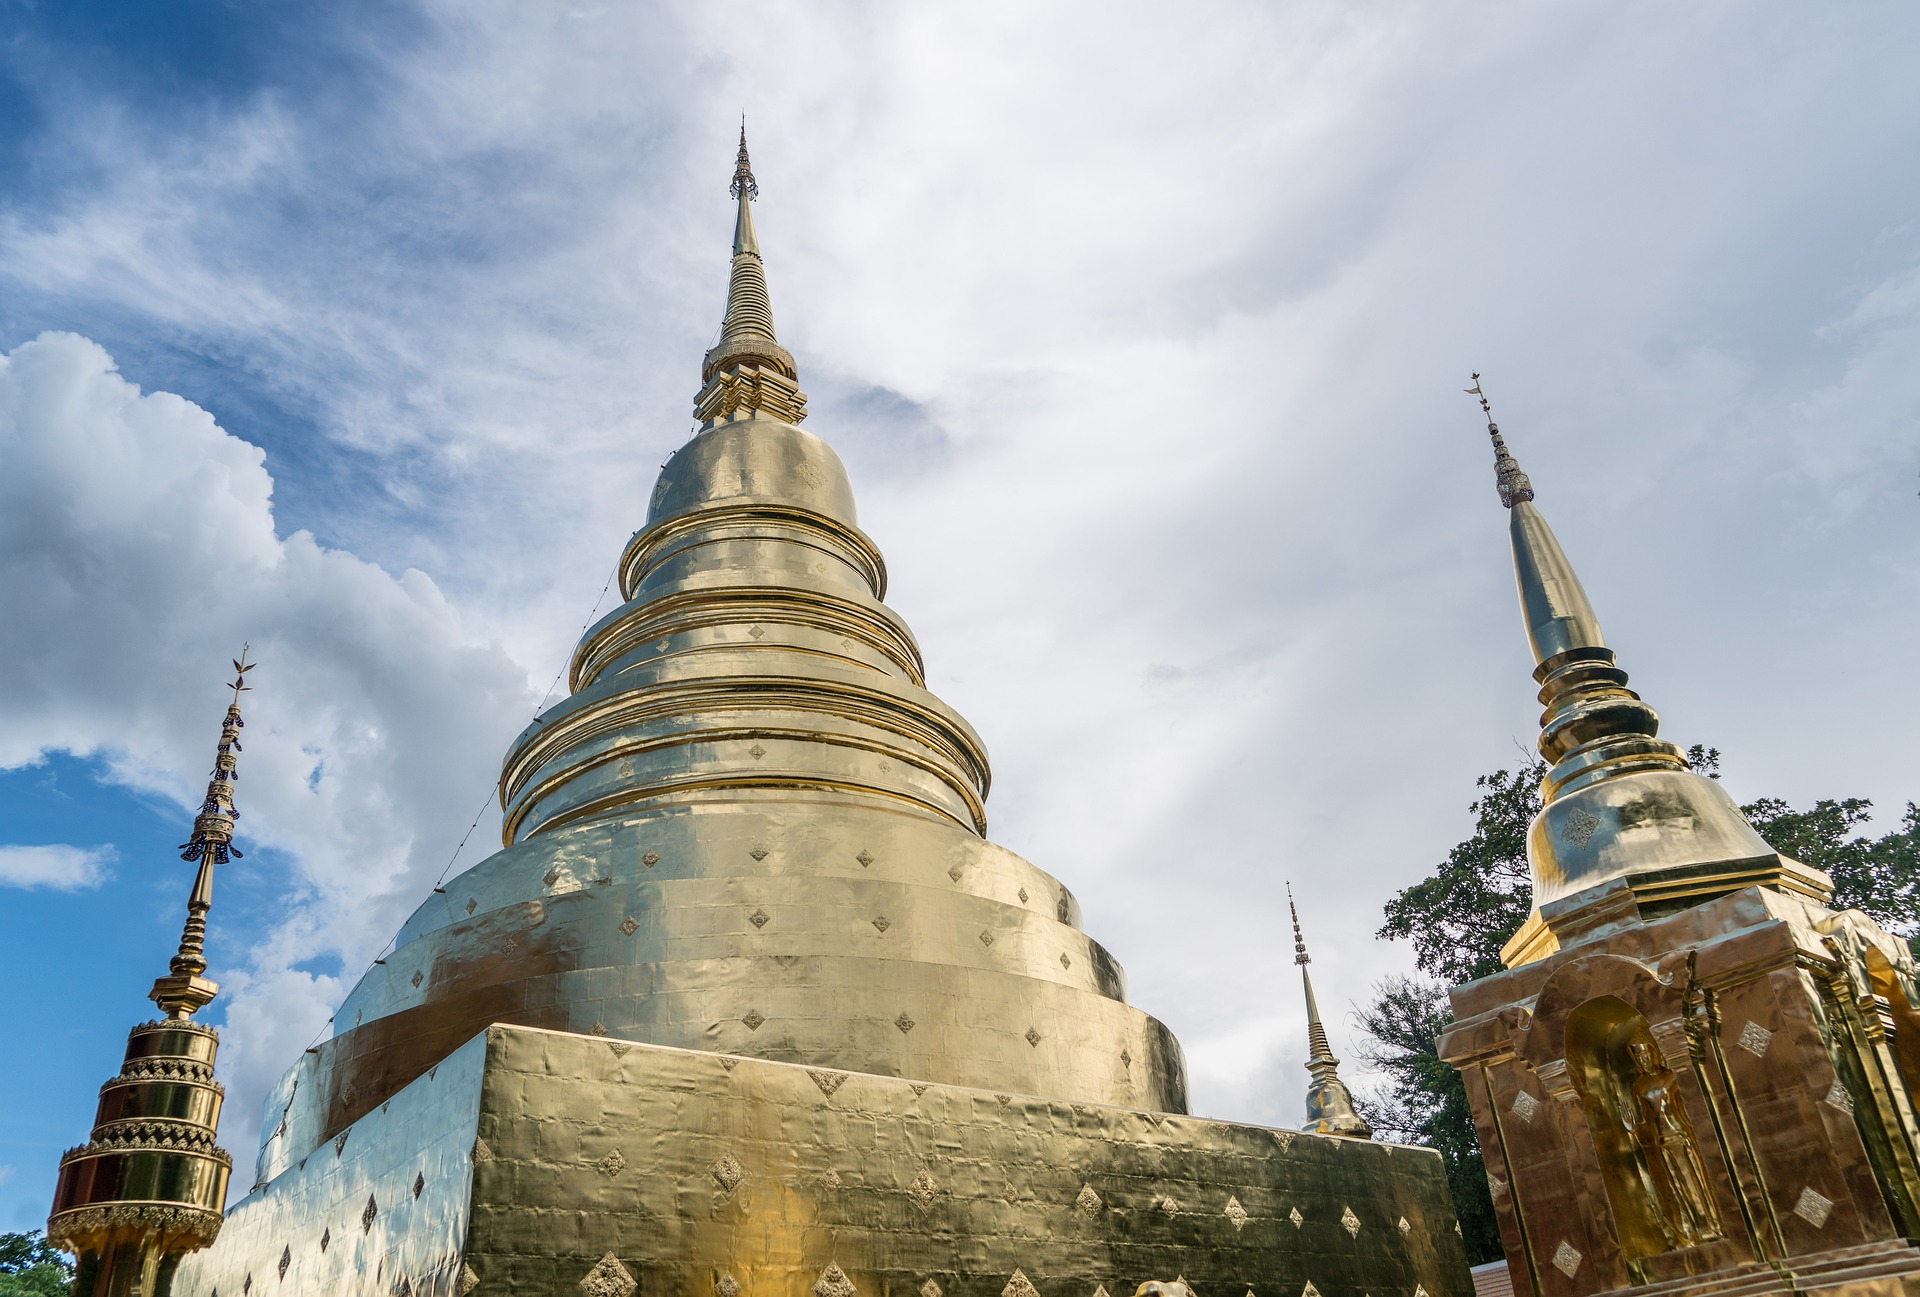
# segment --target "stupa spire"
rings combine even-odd
[[[695,417],[705,426],[758,415],[796,424],[806,417],[806,398],[797,385],[797,371],[792,355],[777,342],[763,262],[753,221],[752,204],[760,194],[748,153],[743,118],[734,172],[729,191],[737,206],[727,301],[718,342],[707,352],[703,366],[703,386],[696,398]]]
[[[49,1241],[77,1255],[74,1292],[82,1297],[122,1297],[126,1294],[166,1294],[181,1256],[208,1246],[220,1231],[231,1157],[215,1143],[223,1092],[214,1077],[219,1035],[191,1017],[215,998],[219,987],[205,977],[204,937],[215,867],[241,855],[231,844],[238,813],[232,804],[242,719],[239,699],[252,666],[242,648],[208,786],[181,858],[197,864],[185,926],[168,975],[156,980],[149,995],[167,1016],[131,1029],[121,1072],[102,1087],[91,1139],[63,1155],[47,1230]]]
[[[1306,1065],[1311,1077],[1306,1098],[1308,1119],[1303,1129],[1316,1133],[1371,1138],[1371,1129],[1355,1110],[1350,1093],[1338,1075],[1339,1059],[1333,1055],[1320,1017],[1308,967],[1311,959],[1304,942],[1298,912],[1288,884],[1287,893],[1294,934],[1295,964],[1300,967],[1308,1018],[1309,1056]]]
[[[1543,808],[1529,830],[1529,855],[1534,878],[1534,914],[1501,953],[1510,966],[1539,958],[1556,948],[1555,924],[1569,936],[1582,929],[1585,906],[1557,907],[1551,924],[1539,909],[1623,877],[1641,903],[1664,905],[1756,883],[1786,887],[1825,899],[1832,887],[1825,875],[1779,855],[1764,843],[1719,784],[1691,771],[1679,747],[1658,737],[1659,715],[1628,686],[1579,578],[1535,502],[1534,488],[1505,442],[1476,371],[1466,392],[1479,401],[1494,446],[1496,486],[1506,509],[1517,585],[1543,704],[1537,750],[1550,767],[1542,785]]]

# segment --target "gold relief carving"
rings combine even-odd
[[[716,1161],[709,1169],[709,1174],[729,1197],[745,1175],[744,1169],[732,1155],[728,1154]]]
[[[770,921],[770,916],[762,909],[756,909],[755,913],[749,916],[749,920],[757,929],[762,928]]]
[[[921,1297],[944,1297],[941,1288],[933,1278],[929,1277],[918,1290]]]
[[[757,1031],[767,1019],[756,1009],[750,1009],[740,1020],[747,1026],[750,1031]]]
[[[929,1087],[929,1083],[911,1083],[910,1087],[916,1097],[922,1096]]]
[[[916,1024],[914,1019],[904,1011],[894,1020],[894,1024],[903,1034],[910,1032]]]
[[[1297,1132],[1281,1130],[1269,1132],[1283,1154],[1289,1152],[1292,1144],[1297,1136]]]
[[[494,1161],[494,1155],[488,1143],[482,1137],[476,1137],[472,1150],[472,1160],[476,1163],[485,1163]]]
[[[763,758],[767,754],[767,750],[760,743],[756,743],[748,749],[750,755],[756,760]]]
[[[1090,1297],[1109,1297],[1108,1293],[1103,1284],[1097,1284],[1094,1292]]]
[[[864,868],[869,867],[873,862],[875,858],[871,853],[863,849],[856,857],[857,862]],[[932,1279],[927,1282],[931,1283]]]
[[[959,864],[955,864],[947,871],[949,877],[953,882],[958,883],[962,875],[962,869]]]
[[[1498,1198],[1506,1193],[1508,1187],[1506,1181],[1489,1171],[1486,1176],[1491,1198]]]
[[[477,907],[477,903],[475,899],[469,898],[464,908],[467,915],[470,916],[474,913]]]
[[[319,1242],[319,1246],[320,1250],[323,1254],[327,1251],[330,1244],[330,1228],[323,1229],[323,1234]]]
[[[723,1069],[730,1073],[735,1067],[737,1060],[731,1056],[721,1055],[719,1060]]]
[[[1583,807],[1576,806],[1565,819],[1562,826],[1561,836],[1571,845],[1577,848],[1585,847],[1600,826],[1600,820]]]
[[[421,1195],[425,1186],[424,1173],[417,1173],[416,1178],[412,1186],[412,1196],[417,1200]]]
[[[878,915],[871,921],[873,926],[881,933],[885,933],[891,925],[891,921],[884,915]]]
[[[723,1272],[713,1285],[713,1290],[717,1297],[738,1297],[741,1287],[737,1280],[728,1272]]]
[[[650,869],[656,865],[659,861],[661,857],[655,852],[649,849],[641,858],[643,865]]]
[[[1551,1259],[1552,1264],[1570,1279],[1574,1276],[1583,1258],[1581,1253],[1566,1241],[1562,1239]]]
[[[612,1252],[608,1252],[587,1273],[580,1281],[578,1286],[585,1297],[631,1297],[638,1286],[636,1279]]]
[[[333,1142],[336,1158],[340,1157],[351,1132],[350,1130],[339,1134]],[[341,1102],[350,1103],[351,1089],[342,1092]]]
[[[847,1079],[846,1074],[832,1071],[808,1069],[808,1075],[825,1096],[831,1097]]]
[[[1011,1095],[1001,1093],[997,1093],[993,1096],[1002,1107],[1010,1106],[1012,1099]]]
[[[1178,1205],[1171,1197],[1163,1196],[1155,1200],[1154,1207],[1170,1219],[1178,1214]]]
[[[829,1192],[839,1190],[842,1186],[842,1178],[836,1170],[829,1168],[818,1177],[817,1182],[822,1189]]]
[[[1025,1038],[1031,1047],[1037,1047],[1042,1038],[1036,1028],[1030,1026],[1025,1034]]]
[[[594,1164],[599,1171],[611,1178],[617,1177],[626,1165],[626,1159],[617,1147]]]
[[[1019,1201],[1019,1194],[1015,1187],[1010,1184],[1002,1190],[1001,1198],[1009,1206],[1017,1205]]]
[[[618,926],[623,935],[632,936],[637,930],[640,924],[630,915],[623,919]]]
[[[763,861],[771,852],[763,846],[756,846],[749,851],[749,855],[756,861]]]
[[[1230,1196],[1224,1208],[1224,1214],[1233,1225],[1237,1231],[1242,1230],[1250,1218],[1248,1213],[1235,1196]]]
[[[1303,1226],[1304,1220],[1303,1216],[1297,1207],[1292,1207],[1288,1214],[1288,1218],[1297,1230]]]
[[[1625,1258],[1631,1263],[1653,1254],[1722,1238],[1723,1232],[1675,1073],[1663,1063],[1646,1018],[1618,998],[1602,995],[1582,1005],[1567,1018],[1566,1037],[1568,1069],[1580,1097]]]
[[[928,1209],[939,1192],[939,1186],[929,1172],[922,1168],[907,1189],[908,1196],[923,1210]]]
[[[1321,1297],[1321,1294],[1314,1284],[1310,1280],[1305,1283],[1302,1292],[1301,1297]]]
[[[551,888],[559,881],[562,875],[557,867],[551,868],[543,877],[542,881],[546,887]]]
[[[1132,1057],[1129,1051],[1123,1047],[1119,1057],[1123,1067],[1130,1070]]]
[[[603,1021],[596,1019],[594,1023],[590,1026],[588,1034],[596,1036],[605,1036],[609,1030],[607,1026]]]
[[[1409,1234],[1412,1227],[1406,1218],[1402,1215],[1397,1222],[1397,1227],[1403,1236]]]
[[[1103,1205],[1100,1195],[1088,1184],[1084,1184],[1073,1202],[1075,1209],[1090,1219],[1095,1218],[1099,1215]]]
[[[478,1287],[480,1280],[478,1275],[470,1264],[463,1262],[458,1282],[458,1291],[459,1297],[468,1297]]]
[[[766,633],[760,625],[756,624],[749,628],[748,634],[757,640],[763,637]]]
[[[1524,1122],[1531,1123],[1542,1105],[1538,1099],[1529,1092],[1523,1089],[1517,1092],[1511,1107],[1513,1114]]]
[[[1071,959],[1067,954],[1063,953],[1059,957],[1059,961],[1063,969],[1070,969],[1071,965]]]
[[[1824,1102],[1850,1115],[1854,1112],[1854,1103],[1851,1095],[1837,1075],[1828,1092],[1823,1098]]]
[[[1001,1297],[1039,1297],[1037,1290],[1020,1269],[1016,1269],[1001,1293]]]
[[[1029,895],[1025,887],[1020,887],[1017,893],[1019,899],[1024,905],[1029,899]]]
[[[1345,1206],[1340,1219],[1340,1224],[1345,1228],[1351,1237],[1357,1237],[1361,1227],[1361,1223],[1357,1216],[1352,1210],[1350,1206]]]
[[[993,945],[995,938],[991,932],[984,930],[979,933],[979,939],[984,946],[989,947]]]
[[[1833,1201],[1812,1188],[1804,1188],[1793,1209],[1794,1213],[1804,1219],[1817,1228],[1823,1228],[1830,1216],[1834,1205]]]
[[[858,1290],[836,1263],[830,1263],[812,1286],[813,1297],[854,1297]]]
[[[1773,1035],[1772,1031],[1749,1019],[1742,1028],[1736,1043],[1757,1058],[1763,1058],[1767,1052]]]
[[[379,1213],[377,1202],[374,1195],[370,1194],[369,1198],[360,1218],[364,1233],[369,1233]]]
[[[420,987],[424,979],[424,975],[422,971],[416,969],[410,980],[413,987],[417,989]]]

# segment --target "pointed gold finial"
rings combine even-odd
[[[1482,390],[1480,373],[1476,371],[1470,375],[1474,386],[1464,390],[1477,398],[1484,415],[1495,453],[1496,484],[1503,506],[1511,510],[1519,501],[1532,501],[1535,497],[1530,480],[1510,452],[1491,413],[1490,402]]]
[[[1310,1078],[1306,1099],[1308,1120],[1302,1128],[1315,1133],[1340,1135],[1357,1138],[1371,1138],[1371,1128],[1355,1110],[1350,1093],[1337,1073],[1339,1059],[1333,1055],[1319,1012],[1307,966],[1310,962],[1289,882],[1286,886],[1289,908],[1294,928],[1295,962],[1301,969],[1308,1019],[1309,1055],[1306,1065]]]
[[[750,205],[760,194],[750,163],[743,117],[734,173],[728,191],[738,204],[727,301],[719,342],[706,354],[702,373],[703,387],[696,397],[694,415],[703,427],[758,415],[797,424],[806,418],[806,397],[797,384],[797,372],[792,355],[777,342],[764,268]]]
[[[757,200],[759,190],[751,168],[746,138],[743,113],[741,123],[735,173],[730,186],[730,195],[736,199]]]
[[[176,955],[170,960],[170,974],[155,981],[149,997],[174,1020],[185,1020],[216,997],[219,985],[203,977],[207,967],[204,952],[206,916],[210,909],[214,867],[244,855],[231,845],[238,813],[233,804],[233,782],[238,779],[236,754],[241,750],[238,733],[243,726],[239,696],[250,689],[245,676],[257,665],[248,661],[249,646],[243,645],[242,655],[234,661],[233,695],[224,719],[213,770],[188,843],[181,845],[182,860],[199,863],[188,903],[188,915]]]
[[[1501,952],[1509,968],[1540,958],[1556,949],[1562,935],[1587,931],[1596,913],[1618,918],[1616,881],[1624,879],[1636,902],[1670,908],[1757,883],[1825,899],[1832,889],[1827,877],[1776,853],[1761,839],[1720,784],[1692,772],[1678,746],[1658,737],[1659,716],[1632,688],[1603,637],[1597,616],[1566,554],[1535,504],[1532,486],[1505,445],[1476,372],[1467,393],[1479,399],[1495,448],[1496,480],[1506,509],[1516,580],[1543,706],[1537,749],[1549,767],[1541,785],[1543,806],[1528,830],[1535,910]]]

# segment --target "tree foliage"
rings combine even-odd
[[[67,1297],[71,1290],[73,1269],[63,1253],[47,1244],[38,1230],[24,1233],[0,1233],[0,1297]]]
[[[1382,1136],[1433,1147],[1442,1155],[1471,1263],[1496,1260],[1503,1255],[1473,1119],[1460,1074],[1438,1058],[1435,1041],[1453,1021],[1446,988],[1502,971],[1499,952],[1532,911],[1531,876],[1526,847],[1529,825],[1541,807],[1540,782],[1547,769],[1536,761],[1515,771],[1500,769],[1477,779],[1473,831],[1426,877],[1388,901],[1379,937],[1411,941],[1420,977],[1390,977],[1376,986],[1373,1001],[1358,1014],[1369,1040],[1360,1053],[1385,1078],[1383,1087],[1360,1101],[1365,1116]],[[1770,846],[1832,876],[1835,908],[1859,908],[1889,930],[1908,937],[1920,955],[1920,806],[1908,802],[1900,829],[1876,839],[1860,834],[1871,817],[1871,802],[1858,798],[1817,801],[1810,810],[1797,811],[1781,799],[1763,798],[1741,808]],[[1686,753],[1690,769],[1718,780],[1720,751],[1697,744]]]

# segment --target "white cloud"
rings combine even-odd
[[[527,719],[527,678],[498,648],[472,642],[430,578],[415,570],[395,576],[303,533],[277,536],[262,451],[223,432],[207,412],[169,393],[144,394],[118,375],[103,349],[75,335],[48,334],[0,358],[0,581],[10,609],[0,628],[0,765],[18,766],[52,750],[103,756],[119,781],[191,805],[202,791],[223,707],[226,660],[248,639],[256,656],[238,795],[243,843],[283,848],[296,864],[281,909],[252,950],[224,946],[218,889],[209,947],[229,1020],[254,1025],[231,1036],[222,1068],[235,1095],[228,1138],[246,1148],[260,1093],[324,1022],[337,983],[287,971],[299,962],[336,954],[352,969],[365,964],[434,880],[495,775],[495,753]]]
[[[105,866],[117,857],[112,847],[83,848],[69,845],[26,845],[0,844],[0,886],[71,891],[97,887],[109,877]]]
[[[304,414],[312,427],[260,429],[306,524],[402,577],[273,526],[261,454],[182,401],[136,396],[79,342],[50,343],[84,434],[38,433],[30,509],[56,525],[0,538],[0,580],[25,582],[45,625],[0,629],[40,692],[0,680],[0,759],[119,742],[124,775],[188,794],[210,720],[199,688],[240,637],[267,638],[259,720],[326,755],[320,793],[301,794],[303,769],[249,771],[247,810],[304,862],[295,915],[256,956],[246,996],[286,995],[308,1017],[339,988],[285,971],[318,949],[375,946],[432,875],[415,858],[459,829],[517,719],[520,661],[546,683],[678,439],[722,287],[734,115],[750,114],[776,317],[816,398],[812,428],[840,446],[938,689],[976,723],[995,753],[994,835],[1073,884],[1144,1008],[1168,1018],[1194,1056],[1198,1105],[1219,1115],[1298,1119],[1303,1041],[1280,880],[1294,878],[1328,1011],[1407,956],[1370,940],[1382,904],[1465,833],[1473,778],[1531,737],[1535,711],[1482,434],[1460,389],[1478,367],[1628,666],[1677,739],[1719,745],[1739,794],[1872,795],[1887,810],[1920,791],[1907,649],[1920,625],[1912,535],[1920,177],[1884,163],[1920,145],[1915,16],[1773,5],[1495,7],[1471,13],[1388,5],[1217,5],[1206,22],[1146,4],[558,9],[435,4],[410,40],[363,33],[366,80],[154,125],[95,93],[48,120],[97,177],[0,212],[6,319],[95,319],[105,335],[233,365],[232,389]]]

